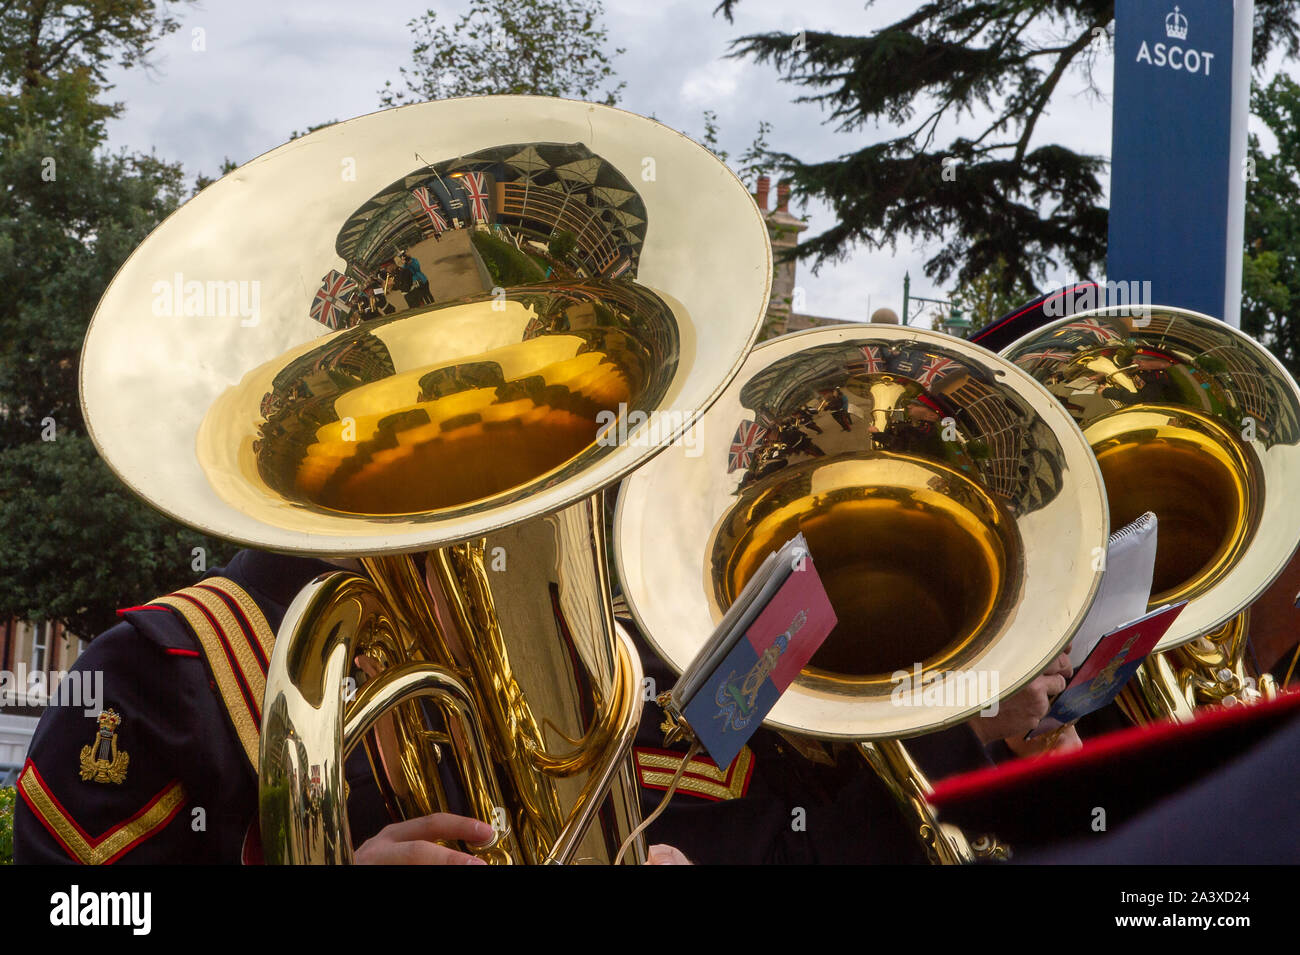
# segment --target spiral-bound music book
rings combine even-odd
[[[728,766],[838,622],[801,533],[766,559],[735,600],[716,629],[663,702],[671,721],[677,721],[702,744],[719,768]]]

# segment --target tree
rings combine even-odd
[[[178,205],[184,187],[181,168],[151,155],[104,153],[103,121],[121,109],[95,98],[104,92],[103,69],[110,60],[138,66],[155,38],[175,27],[148,3],[54,4],[35,1],[4,5],[0,25],[6,45],[0,64],[0,193],[7,197],[0,218],[0,316],[0,548],[0,615],[63,621],[72,632],[88,637],[114,621],[114,609],[193,582],[192,547],[204,547],[210,563],[218,560],[222,545],[163,519],[129,493],[98,457],[84,429],[78,397],[78,358],[85,331],[100,296],[121,263],[156,224]]]
[[[1295,312],[1300,303],[1300,224],[1295,211],[1300,208],[1300,83],[1281,73],[1266,86],[1256,85],[1252,91],[1252,112],[1260,118],[1278,141],[1275,151],[1265,155],[1256,134],[1249,137],[1248,156],[1255,161],[1254,178],[1247,182],[1243,277],[1242,328],[1268,346],[1293,374],[1300,374],[1300,317]]]
[[[625,83],[600,91],[615,75],[609,58],[604,51],[608,34],[601,22],[604,12],[601,0],[471,0],[470,8],[450,30],[437,24],[437,14],[431,10],[407,23],[415,39],[412,68],[399,68],[406,89],[395,89],[390,80],[379,93],[384,107],[406,103],[462,96],[502,94],[531,94],[592,100],[614,106]],[[615,57],[626,51],[616,48]]]
[[[820,104],[842,131],[854,132],[883,121],[904,131],[829,161],[807,162],[785,153],[771,157],[801,194],[827,200],[839,221],[832,227],[798,245],[795,255],[814,258],[814,268],[844,256],[856,243],[879,249],[902,236],[944,244],[926,263],[926,273],[941,282],[954,274],[966,282],[997,267],[1008,291],[1016,284],[1035,288],[1049,270],[1064,264],[1078,276],[1087,276],[1104,262],[1108,223],[1099,180],[1106,160],[1041,141],[1035,133],[1063,78],[1073,69],[1088,77],[1113,20],[1113,0],[930,0],[899,20],[864,37],[809,32],[746,35],[734,42],[731,55],[772,63],[787,80],[813,91],[799,100]],[[1277,46],[1294,57],[1300,44],[1296,18],[1300,0],[1256,0],[1255,62]],[[941,131],[961,116],[986,117],[981,130],[970,136],[945,136]],[[740,0],[722,0],[715,9],[730,20]]]
[[[748,186],[752,186],[758,177],[768,172],[767,163],[770,152],[767,136],[773,131],[771,123],[760,119],[754,140],[739,159],[739,166],[735,171],[739,179]]]
[[[717,113],[712,110],[704,110],[702,116],[704,128],[700,143],[724,163],[728,161],[728,152],[722,149],[720,143]]]
[[[63,3],[46,0],[18,0],[0,4],[0,106],[11,129],[20,121],[73,122],[102,142],[104,120],[121,114],[122,103],[101,103],[98,98],[107,88],[105,70],[112,62],[126,68],[147,64],[155,41],[179,28],[179,21],[167,12],[167,6],[182,0],[85,0]]]
[[[949,295],[951,301],[971,323],[971,332],[978,330],[1036,297],[1037,291],[1013,281],[1008,283],[1005,276],[1006,264],[1000,259],[987,270],[960,283]]]

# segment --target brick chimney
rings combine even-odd
[[[788,213],[788,207],[791,190],[791,184],[789,179],[779,181],[777,195],[777,206],[776,211],[781,212]]]
[[[756,201],[760,211],[766,213],[768,210],[768,204],[770,188],[770,177],[767,175],[759,175],[757,182],[757,188]]]

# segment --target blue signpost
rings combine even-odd
[[[1234,52],[1234,19],[1244,19],[1232,0],[1116,0],[1115,77],[1107,280],[1148,286],[1153,304],[1190,308],[1239,325],[1242,192],[1245,116],[1242,95],[1234,96],[1234,81],[1248,84],[1250,20],[1246,20],[1246,46]]]

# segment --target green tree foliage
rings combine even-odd
[[[16,799],[16,791],[14,787],[0,787],[0,865],[13,865],[13,822]]]
[[[971,332],[978,330],[1036,297],[1037,291],[1014,281],[1008,283],[1005,276],[1006,262],[1000,259],[989,269],[962,282],[950,294],[949,298],[961,311],[964,317],[971,321]]]
[[[605,89],[615,76],[610,57],[604,52],[608,34],[602,23],[604,11],[601,0],[471,0],[469,9],[450,29],[439,24],[433,10],[409,21],[408,28],[415,38],[412,68],[399,68],[404,89],[398,89],[389,81],[380,92],[382,106],[462,96],[504,94],[531,94],[573,98],[615,105],[624,83]]]
[[[717,112],[712,110],[704,110],[702,117],[704,129],[700,142],[724,163],[728,160],[728,152],[721,148]]]
[[[573,232],[564,230],[557,233],[550,241],[548,245],[548,252],[554,258],[561,261],[567,260],[577,249],[577,239]]]
[[[0,27],[6,46],[0,64],[0,193],[6,197],[0,216],[0,342],[0,554],[0,615],[63,621],[74,633],[89,637],[114,621],[114,609],[193,582],[191,548],[205,546],[208,563],[219,560],[221,545],[163,520],[126,490],[93,451],[81,416],[77,381],[81,343],[97,302],[119,266],[155,225],[178,205],[183,189],[181,168],[151,155],[105,152],[103,122],[121,109],[96,98],[104,92],[103,69],[110,63],[141,64],[153,41],[176,25],[147,2],[56,4],[33,1],[3,5]]]
[[[545,279],[545,270],[538,262],[506,242],[488,233],[475,230],[471,235],[472,242],[496,286],[504,288],[541,282]]]
[[[753,188],[759,176],[768,173],[768,157],[770,153],[768,137],[772,130],[772,124],[760,119],[754,140],[739,159],[739,165],[735,172],[743,183]]]
[[[49,0],[14,0],[0,4],[0,109],[9,128],[33,124],[75,125],[102,142],[104,120],[119,115],[123,104],[99,102],[100,95],[107,89],[105,71],[113,63],[126,68],[145,65],[156,40],[178,29],[180,22],[167,11],[179,0],[82,0],[78,2],[53,2]]]
[[[814,32],[750,34],[734,42],[732,55],[772,63],[788,80],[811,91],[800,99],[820,105],[841,130],[854,133],[883,124],[903,131],[830,160],[809,162],[784,153],[772,159],[794,182],[795,191],[829,202],[839,221],[830,229],[799,244],[798,256],[814,258],[814,266],[842,257],[857,243],[878,249],[902,236],[942,245],[926,264],[926,273],[940,282],[955,274],[964,282],[998,268],[1007,290],[1017,284],[1035,288],[1049,269],[1065,266],[1076,275],[1087,276],[1104,262],[1108,220],[1100,180],[1106,160],[1042,141],[1035,131],[1071,69],[1088,76],[1112,26],[1114,0],[932,0],[866,37]],[[1255,62],[1277,47],[1294,56],[1300,43],[1299,0],[1256,0]],[[980,116],[982,129],[958,136],[949,133],[955,120]],[[715,9],[730,19],[741,0],[723,0]]]
[[[1255,161],[1255,178],[1247,182],[1243,276],[1242,329],[1262,340],[1294,375],[1300,374],[1300,219],[1296,218],[1300,205],[1300,83],[1281,73],[1266,86],[1256,85],[1252,92],[1252,112],[1261,119],[1276,139],[1276,149],[1265,154],[1257,136],[1250,135],[1248,156]]]

